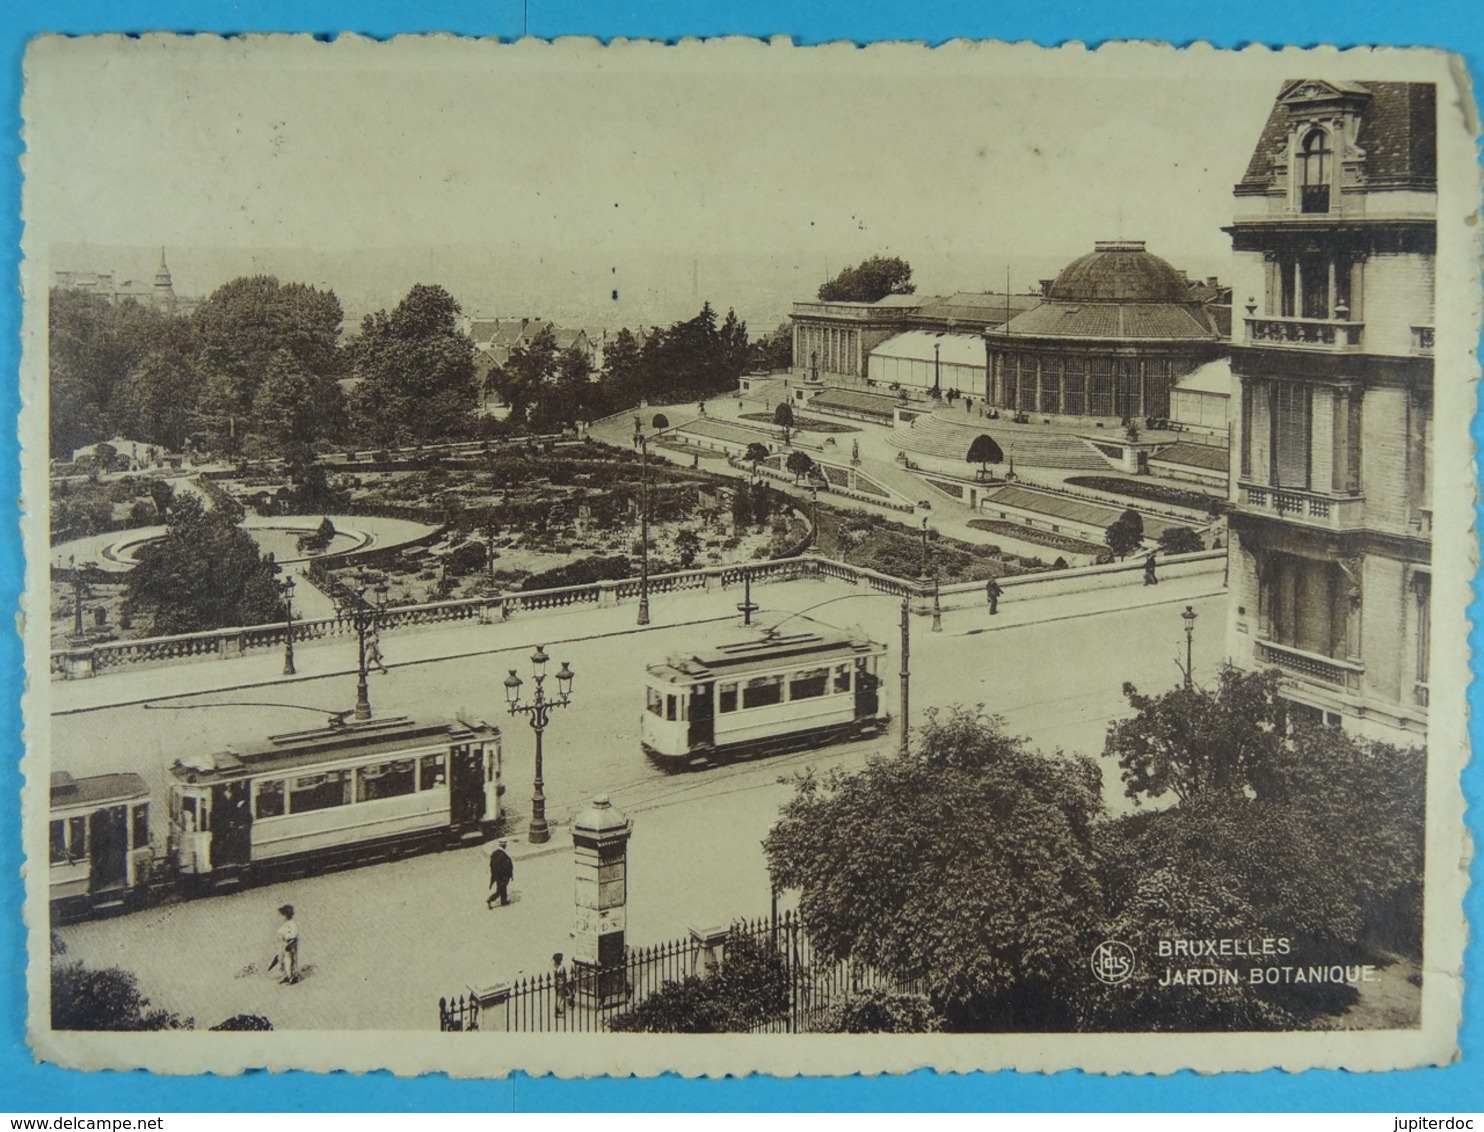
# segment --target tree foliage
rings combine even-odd
[[[416,284],[392,312],[380,311],[363,319],[360,336],[348,347],[359,382],[351,398],[351,415],[358,436],[376,444],[424,442],[463,432],[477,401],[473,343],[458,327],[459,304],[447,291],[436,285]]]
[[[670,981],[631,1009],[612,1018],[608,1029],[623,1032],[677,1033],[713,1033],[744,1032],[783,1013],[788,1007],[788,970],[780,954],[755,937],[734,927],[728,934],[723,949],[723,959],[718,968],[702,976],[689,976],[679,981]]]
[[[1004,461],[1004,454],[999,444],[989,434],[978,434],[971,443],[965,458],[967,462],[981,464],[981,470],[986,471],[990,464],[998,464]]]
[[[915,1033],[936,1032],[942,1028],[942,1020],[926,995],[871,989],[862,994],[851,997],[829,1008],[819,1028],[821,1032],[844,1033]]]
[[[823,284],[818,291],[818,298],[823,301],[860,302],[874,302],[893,294],[907,295],[915,293],[915,287],[911,280],[912,269],[907,262],[898,257],[872,256],[858,265],[846,267],[832,279]]]
[[[125,586],[124,611],[131,616],[149,618],[152,635],[166,635],[235,626],[259,625],[283,619],[286,610],[275,577],[276,567],[271,557],[265,558],[250,535],[239,527],[240,516],[227,515],[221,508],[206,510],[199,496],[179,492],[167,513],[165,538],[142,547]]]
[[[1159,544],[1162,551],[1167,554],[1178,554],[1198,552],[1205,548],[1199,534],[1191,528],[1182,526],[1172,526],[1163,530],[1159,537]]]
[[[801,478],[809,474],[814,469],[814,462],[805,452],[794,450],[788,455],[785,464],[787,470],[793,475],[796,482]]]
[[[800,889],[800,914],[815,946],[829,958],[863,961],[897,978],[922,980],[936,1007],[957,1027],[977,1029],[1047,1029],[1070,1025],[1084,960],[1097,936],[1098,885],[1091,854],[1093,825],[1101,811],[1098,768],[1086,757],[1046,758],[1005,733],[999,720],[961,709],[930,713],[908,757],[873,759],[861,773],[803,778],[763,845],[775,887]]]
[[[1131,508],[1126,510],[1105,530],[1105,542],[1111,551],[1121,559],[1139,548],[1143,539],[1143,519],[1136,510]]]
[[[1271,787],[1279,753],[1284,749],[1287,714],[1280,692],[1281,681],[1275,672],[1245,672],[1229,665],[1220,672],[1214,691],[1180,687],[1154,696],[1141,695],[1131,683],[1122,689],[1136,714],[1109,726],[1103,756],[1117,760],[1126,795],[1138,802],[1159,799],[1170,793],[1183,802],[1206,796],[1235,796],[1249,790],[1260,795]]]
[[[178,1014],[154,1007],[139,989],[137,978],[133,973],[114,967],[99,969],[89,968],[80,962],[54,963],[52,970],[51,1002],[52,1028],[60,1030],[111,1031],[154,1031],[192,1028],[191,1020],[181,1020]]]

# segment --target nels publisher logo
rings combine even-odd
[[[1131,977],[1135,968],[1135,956],[1133,950],[1125,943],[1115,940],[1108,940],[1099,944],[1092,953],[1091,964],[1093,973],[1100,981],[1112,985],[1121,984]]]

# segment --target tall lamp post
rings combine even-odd
[[[1184,670],[1184,688],[1188,690],[1193,687],[1193,671],[1192,667],[1193,645],[1193,627],[1198,615],[1194,611],[1192,606],[1187,605],[1181,616],[1184,624],[1186,639],[1186,662]]]
[[[648,533],[647,528],[648,510],[647,471],[647,439],[642,428],[642,422],[636,417],[635,440],[641,453],[641,501],[640,514],[641,536],[641,571],[639,604],[637,622],[640,627],[650,624],[649,590],[648,585]]]
[[[940,353],[941,343],[935,341],[934,346],[934,384],[932,392],[934,399],[939,399],[941,395],[940,366]]]
[[[385,582],[380,582],[374,587],[367,587],[364,583],[358,588],[342,585],[342,614],[348,609],[357,633],[358,643],[358,674],[357,697],[353,713],[354,720],[362,721],[369,720],[372,714],[369,696],[367,636],[377,624],[385,607],[388,588]],[[366,595],[368,589],[377,596],[375,603],[367,600]]]
[[[71,583],[73,591],[73,630],[70,642],[73,646],[85,644],[83,605],[87,589],[83,568],[79,567],[74,554],[67,559],[71,574]],[[61,560],[59,555],[58,562],[58,570],[61,571]]]
[[[292,603],[295,584],[293,577],[287,577],[282,584],[282,588],[285,604],[285,642],[283,674],[289,676],[296,675],[296,670],[294,654],[293,617],[293,608]]]
[[[528,840],[535,844],[546,843],[550,837],[550,830],[546,820],[543,769],[543,736],[552,708],[568,706],[574,674],[565,660],[556,674],[558,698],[547,699],[544,689],[545,667],[549,659],[542,645],[531,656],[535,689],[532,702],[521,703],[520,692],[523,683],[512,668],[504,682],[509,713],[513,715],[526,714],[535,735],[535,766],[532,811]]]
[[[931,579],[933,602],[931,632],[942,632],[940,593],[938,567],[934,559],[930,564],[929,543],[929,516],[924,515],[922,522],[922,581],[925,583]]]

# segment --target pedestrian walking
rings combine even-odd
[[[991,577],[987,582],[986,591],[990,615],[997,615],[998,609],[998,603],[1003,591],[995,578]]]
[[[509,904],[508,887],[513,877],[513,862],[506,849],[508,843],[506,839],[501,839],[490,857],[490,882],[492,890],[487,899],[487,906],[493,908],[496,898],[503,907]]]
[[[278,951],[269,968],[270,972],[276,966],[280,971],[280,983],[293,985],[299,981],[299,964],[298,959],[300,934],[295,919],[295,908],[290,904],[285,904],[277,909],[283,920],[277,931]]]
[[[1144,564],[1144,585],[1147,586],[1159,584],[1156,575],[1156,557],[1153,551],[1146,558]]]
[[[564,1015],[567,1009],[575,1006],[575,987],[562,953],[554,953],[552,957],[553,983],[556,995],[555,1015],[560,1016]]]

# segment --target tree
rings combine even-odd
[[[893,294],[913,294],[916,288],[911,281],[912,268],[899,257],[872,256],[858,265],[844,268],[835,278],[822,285],[817,292],[821,301],[874,302]]]
[[[687,569],[693,565],[701,549],[701,540],[695,531],[687,528],[676,533],[675,543],[681,567]]]
[[[716,356],[709,375],[713,381],[733,387],[747,369],[750,353],[747,323],[738,318],[734,309],[729,309],[716,337]]]
[[[1004,458],[1003,450],[994,439],[986,434],[978,434],[971,443],[966,455],[966,462],[981,464],[980,477],[983,478],[987,474],[989,464],[1000,464]]]
[[[752,512],[748,487],[746,481],[739,481],[732,492],[732,517],[734,533],[739,534],[752,522]]]
[[[750,349],[749,368],[761,372],[780,372],[789,370],[793,362],[793,328],[791,322],[783,322],[771,334],[752,343]]]
[[[209,428],[219,439],[228,437],[234,418],[240,427],[250,419],[256,397],[278,355],[286,351],[301,372],[332,383],[341,376],[341,359],[338,343],[344,311],[335,293],[299,283],[282,283],[270,274],[236,278],[218,288],[193,311],[192,322],[201,343],[198,364],[209,388],[203,407]]]
[[[278,350],[267,359],[263,376],[252,403],[254,430],[265,437],[291,465],[301,469],[314,459],[313,445],[316,440],[343,436],[346,422],[344,393],[331,375],[311,373],[289,350]]]
[[[363,319],[360,337],[348,347],[359,384],[351,397],[351,412],[356,432],[375,444],[428,441],[464,431],[478,402],[473,342],[456,328],[460,305],[442,287],[417,284],[390,314],[382,310]]]
[[[814,461],[805,453],[797,450],[790,453],[785,462],[786,469],[794,476],[795,482],[810,473],[814,466]]]
[[[1162,551],[1167,554],[1180,554],[1196,552],[1205,549],[1199,534],[1189,527],[1175,526],[1164,529],[1159,536],[1159,544]]]
[[[1245,672],[1229,665],[1221,671],[1214,691],[1179,687],[1155,696],[1141,695],[1131,683],[1122,689],[1136,715],[1109,725],[1103,756],[1117,760],[1126,795],[1137,802],[1160,799],[1169,792],[1182,802],[1210,795],[1233,796],[1250,790],[1259,795],[1271,787],[1288,722],[1285,701],[1279,696],[1280,680],[1275,672]]]
[[[1170,753],[1167,761],[1194,768],[1184,778],[1202,783],[1186,789],[1177,805],[1108,822],[1099,841],[1109,938],[1119,939],[1141,954],[1156,954],[1159,939],[1269,936],[1286,941],[1292,956],[1337,955],[1356,963],[1381,951],[1420,955],[1426,753],[1358,739],[1336,728],[1293,725],[1269,695],[1279,684],[1273,674],[1232,675],[1233,685],[1210,692],[1173,692],[1138,719]],[[1158,986],[1159,967],[1151,963],[1112,996],[1095,989],[1088,1006],[1108,1025],[1168,1028],[1295,1028],[1321,1012],[1338,1013],[1355,999],[1354,989],[1341,986],[1218,986],[1193,996],[1186,988]],[[1107,753],[1125,761],[1126,751],[1111,728]],[[1238,718],[1245,708],[1257,723]],[[1223,731],[1240,732],[1235,743]]]
[[[789,444],[791,432],[795,424],[795,416],[791,405],[787,402],[782,402],[776,407],[773,418],[773,423],[782,429],[783,442],[785,446]]]
[[[655,413],[651,422],[652,428],[657,431],[669,428],[669,421],[667,416],[663,413]]]
[[[241,516],[228,516],[222,507],[207,511],[197,495],[180,493],[167,514],[165,538],[142,547],[125,584],[124,612],[132,617],[147,616],[152,620],[152,635],[167,635],[233,626],[258,625],[282,620],[286,613],[271,557],[265,559],[252,537],[236,525]]]
[[[1143,540],[1143,522],[1138,512],[1130,508],[1125,510],[1105,531],[1105,541],[1112,553],[1121,559],[1139,548]]]
[[[766,526],[773,510],[773,491],[765,482],[757,481],[752,484],[750,503],[750,508],[754,524],[760,529]]]
[[[764,844],[772,884],[800,891],[800,915],[818,955],[864,962],[898,979],[917,979],[952,1028],[977,1030],[1054,1029],[1073,1025],[1087,982],[1085,960],[1098,940],[1100,895],[1092,853],[1093,826],[1101,812],[1099,771],[1085,756],[1046,758],[1005,733],[1001,721],[959,708],[931,713],[907,756],[872,759],[861,772],[803,777]]]
[[[766,445],[760,442],[749,442],[745,451],[745,459],[753,465],[755,476],[758,466],[768,459],[770,454]]]

